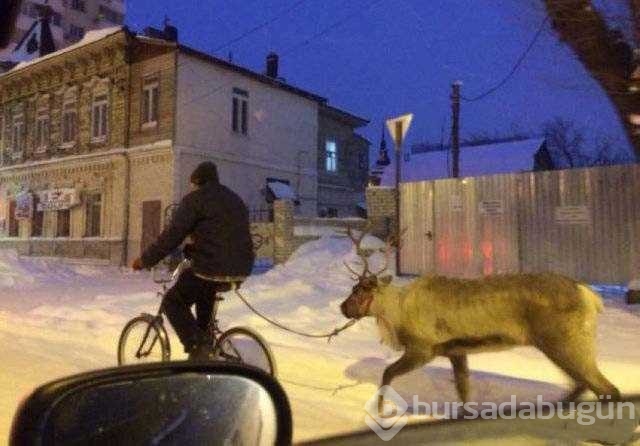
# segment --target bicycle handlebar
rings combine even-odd
[[[158,284],[164,284],[173,282],[179,277],[182,272],[190,266],[190,260],[184,258],[177,266],[173,271],[168,278],[164,277],[156,277],[156,271],[158,271],[157,266],[153,268],[153,281]]]

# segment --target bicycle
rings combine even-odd
[[[161,304],[156,315],[144,313],[130,320],[122,330],[118,344],[118,365],[130,364],[151,361],[163,362],[170,361],[171,349],[169,338],[164,324],[162,300],[167,292],[167,284],[175,281],[184,269],[189,267],[190,262],[186,259],[180,262],[169,278],[164,277],[160,278],[156,277],[154,269],[154,283],[162,284],[162,290],[157,292],[157,296],[161,298]],[[260,368],[272,376],[276,376],[276,367],[274,357],[267,343],[258,333],[247,327],[233,327],[225,331],[220,330],[216,316],[219,303],[225,299],[216,293],[211,299],[214,299],[211,320],[207,330],[213,342],[212,355],[214,359],[245,364]],[[141,337],[133,338],[134,333],[141,333]],[[237,281],[231,286],[238,286]]]

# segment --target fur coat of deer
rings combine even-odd
[[[359,248],[363,235],[356,237],[348,231],[364,263],[364,272],[360,274],[350,296],[342,303],[341,310],[346,317],[356,319],[369,316],[376,319],[384,342],[393,348],[405,351],[400,359],[386,368],[383,374],[382,386],[389,385],[394,378],[424,365],[437,356],[447,356],[452,363],[457,390],[461,401],[467,402],[469,394],[467,354],[488,351],[504,350],[518,346],[535,346],[576,382],[574,388],[564,399],[573,401],[590,388],[597,396],[620,400],[619,390],[605,378],[597,367],[595,345],[597,315],[604,309],[600,297],[586,285],[560,275],[551,273],[499,275],[475,279],[457,279],[438,276],[424,276],[403,287],[391,285],[391,277],[369,272],[368,258],[372,251]]]

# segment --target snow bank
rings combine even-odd
[[[22,289],[45,285],[50,286],[63,283],[75,282],[92,279],[110,272],[117,271],[117,268],[101,268],[88,265],[66,263],[58,259],[31,257],[20,257],[15,250],[0,250],[0,289]]]

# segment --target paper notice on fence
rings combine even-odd
[[[485,201],[480,201],[478,204],[479,213],[482,215],[500,215],[504,213],[503,204],[502,200],[487,200]]]
[[[588,206],[559,206],[555,208],[554,214],[555,222],[558,224],[574,224],[578,225],[589,224],[591,223],[591,214]]]

